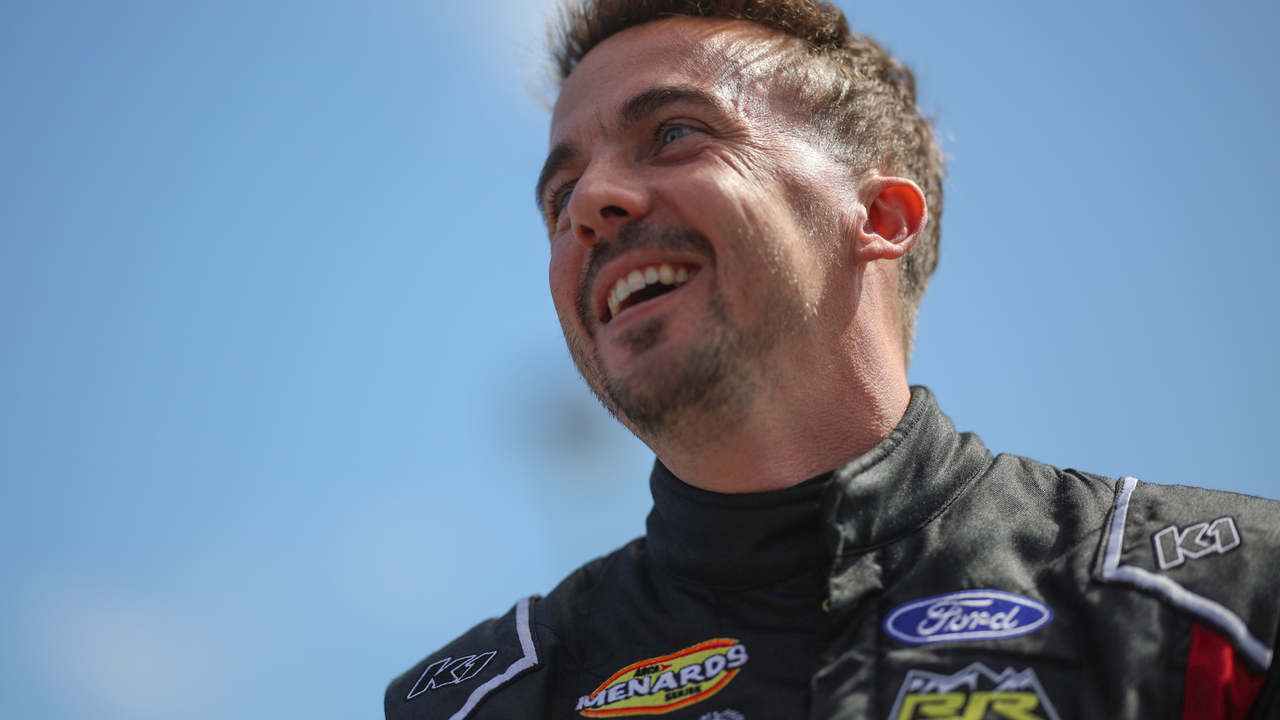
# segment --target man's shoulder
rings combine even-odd
[[[1226,638],[1260,669],[1269,666],[1280,622],[1280,502],[1218,490],[1138,481],[1133,478],[1114,479],[1070,469],[1062,469],[1019,456],[1001,455],[989,466],[958,507],[951,520],[957,532],[991,532],[990,528],[1017,526],[1017,532],[1004,531],[1011,541],[1061,559],[1065,573],[1087,572],[1097,587],[1124,588],[1161,599]]]
[[[1280,625],[1280,509],[1280,502],[1234,493],[1190,487],[1140,482],[1126,477],[1119,484],[1094,576],[1106,583],[1125,585],[1157,595],[1208,625],[1225,637],[1258,667],[1267,668],[1272,658],[1271,646]]]
[[[603,577],[629,573],[644,550],[643,537],[610,554],[591,561],[570,574],[547,597],[531,596],[518,601],[505,615],[483,621],[391,682],[384,697],[384,709],[387,720],[461,720],[503,715],[503,707],[524,708],[520,717],[532,717],[528,709],[543,707],[549,676],[541,670],[547,666],[549,655],[572,655],[570,634],[578,627],[575,619],[584,615],[597,599],[595,595]]]
[[[1161,569],[1179,566],[1178,553],[1166,543],[1175,526],[1180,528],[1197,527],[1204,521],[1209,535],[1219,532],[1228,533],[1245,525],[1253,537],[1252,551],[1264,553],[1280,551],[1280,501],[1207,488],[1139,481],[1133,478],[1113,478],[1069,468],[1062,468],[1021,456],[1002,453],[983,473],[981,488],[991,502],[1008,502],[1010,496],[1023,500],[1027,507],[1040,507],[1045,514],[1076,516],[1081,526],[1096,526],[1099,531],[1106,532],[1122,497],[1127,504],[1126,523],[1131,532],[1164,532],[1166,557]],[[1181,557],[1190,557],[1191,545],[1187,545]],[[1152,552],[1161,552],[1154,542]],[[1206,551],[1195,558],[1212,553]]]
[[[1178,485],[1167,485],[1124,477],[1119,483],[1116,494],[1116,513],[1123,513],[1127,530],[1152,534],[1151,550],[1160,569],[1176,568],[1196,559],[1225,554],[1240,547],[1247,555],[1249,549],[1274,552],[1280,548],[1280,501],[1225,491]],[[1242,533],[1248,534],[1247,544]]]
[[[534,629],[534,615],[538,597],[532,596],[521,600],[506,614],[480,623],[391,682],[385,694],[384,707],[387,720],[451,718],[458,720],[471,716],[479,706],[505,687],[539,668],[542,662],[537,635]]]
[[[1218,584],[1243,590],[1254,587],[1280,594],[1280,502],[1231,492],[1194,487],[1143,482],[1133,478],[1122,478],[1117,484],[1106,527],[1106,536],[1099,562],[1100,572],[1109,579],[1138,577],[1149,575],[1166,577],[1183,586],[1208,590]],[[1141,573],[1124,573],[1123,568],[1141,569]]]

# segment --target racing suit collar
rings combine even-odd
[[[868,452],[836,470],[830,490],[823,499],[822,524],[825,547],[831,555],[838,557],[864,552],[892,542],[923,527],[939,515],[994,459],[975,434],[957,433],[950,419],[940,411],[932,392],[922,386],[914,386],[907,412],[891,434]]]
[[[679,480],[658,460],[649,479],[655,505],[647,520],[647,550],[660,568],[690,583],[724,589],[744,589],[772,584],[829,565],[819,527],[822,497],[831,479],[831,472],[779,491],[744,494],[719,494],[692,487]]]
[[[917,530],[939,515],[992,461],[992,456],[974,434],[958,434],[949,418],[940,411],[932,393],[924,386],[915,386],[906,413],[890,435],[866,453],[831,472],[783,490],[762,493],[720,494],[697,489],[681,481],[657,460],[650,481],[655,505],[647,520],[647,549],[660,568],[686,581],[715,588],[744,589],[778,582],[818,567],[839,572],[840,561],[832,568],[832,559],[857,554],[891,542]]]

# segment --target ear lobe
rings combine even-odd
[[[922,192],[913,181],[900,178],[877,178],[875,189],[877,193],[867,208],[867,218],[862,231],[859,246],[862,261],[898,258],[905,254],[914,243],[927,223],[928,213],[926,202]]]

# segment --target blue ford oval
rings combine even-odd
[[[1012,593],[995,590],[970,590],[933,596],[899,605],[884,619],[883,630],[892,637],[907,644],[916,645],[929,643],[997,639],[1016,637],[1036,631],[1048,623],[1053,617],[1052,609],[1040,602]]]

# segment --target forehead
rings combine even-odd
[[[586,130],[591,126],[604,127],[626,99],[645,89],[658,86],[684,86],[704,89],[734,106],[752,97],[764,101],[762,84],[778,64],[777,49],[787,40],[784,34],[741,20],[691,18],[681,16],[632,27],[608,38],[592,49],[566,79],[555,105],[551,128],[552,141]]]

